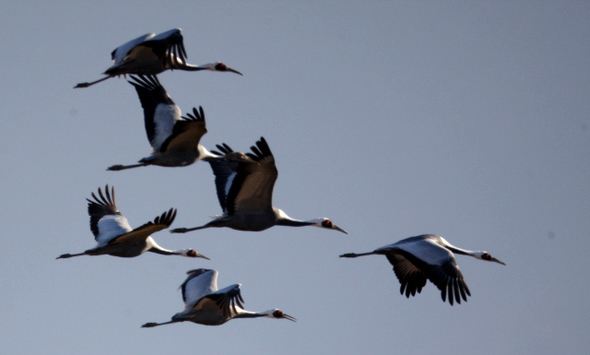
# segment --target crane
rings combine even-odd
[[[183,300],[185,304],[185,310],[174,315],[170,321],[162,323],[145,323],[142,327],[146,328],[169,324],[186,321],[212,326],[223,324],[232,319],[241,318],[249,318],[264,317],[276,319],[284,319],[296,321],[296,319],[278,309],[275,309],[263,312],[254,312],[245,310],[242,305],[243,301],[240,290],[240,284],[235,284],[219,290],[217,285],[218,271],[209,269],[199,269],[187,271],[188,277],[181,286]]]
[[[113,165],[106,170],[115,171],[151,165],[174,167],[187,166],[199,160],[214,159],[218,156],[212,154],[199,143],[202,136],[207,132],[203,108],[193,108],[193,112],[181,117],[181,111],[171,98],[156,76],[131,76],[132,81],[128,82],[135,87],[144,111],[145,127],[148,139],[152,147],[152,155],[142,159],[137,164],[129,165]]]
[[[247,231],[261,231],[277,225],[297,227],[304,226],[314,226],[322,228],[335,230],[348,234],[345,230],[337,226],[328,218],[318,218],[304,221],[291,218],[286,213],[272,205],[272,197],[273,189],[278,173],[272,153],[265,139],[261,137],[251,149],[252,153],[235,152],[226,144],[216,146],[222,153],[214,151],[212,152],[219,155],[224,154],[222,159],[217,159],[209,161],[215,176],[215,182],[218,197],[223,213],[205,225],[192,228],[179,228],[171,230],[172,233],[182,233],[212,227],[228,227],[236,230]]]
[[[110,191],[107,183],[104,196],[100,187],[98,191],[98,197],[93,193],[91,194],[94,200],[87,199],[88,203],[88,213],[90,217],[90,227],[98,244],[96,247],[77,254],[63,254],[55,259],[67,258],[84,255],[100,255],[107,254],[120,257],[133,257],[138,256],[147,251],[164,255],[177,255],[210,259],[192,249],[177,250],[175,251],[162,248],[152,239],[151,234],[169,227],[176,217],[176,210],[172,209],[155,218],[153,222],[148,222],[137,228],[132,229],[127,220],[116,207],[114,186]]]
[[[385,255],[389,261],[393,265],[393,269],[401,285],[400,292],[403,296],[404,292],[407,298],[421,292],[428,279],[439,288],[444,303],[447,297],[451,306],[456,301],[459,305],[462,299],[467,302],[467,296],[471,296],[469,289],[457,264],[453,253],[472,256],[477,259],[506,265],[505,263],[493,257],[487,251],[471,251],[458,248],[447,242],[443,237],[432,234],[425,234],[404,239],[397,242],[377,249],[371,252],[357,254],[351,253],[340,255],[340,257],[351,258],[368,255]]]
[[[154,33],[149,33],[132,40],[116,48],[111,54],[113,65],[106,70],[103,74],[107,76],[92,82],[86,82],[77,84],[74,88],[85,88],[108,79],[115,76],[130,74],[158,74],[168,69],[173,70],[195,71],[206,70],[224,72],[231,72],[242,75],[239,71],[228,67],[223,63],[219,62],[208,63],[201,65],[193,65],[185,63],[187,56],[183,42],[182,30],[179,27],[162,33],[156,36]]]

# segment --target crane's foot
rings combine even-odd
[[[119,171],[124,169],[126,168],[122,165],[114,165],[112,166],[108,168],[107,167],[107,171]]]
[[[170,230],[171,233],[185,233],[189,231],[189,229],[185,228],[178,228]]]

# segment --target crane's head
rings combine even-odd
[[[336,230],[346,234],[348,234],[348,232],[334,224],[329,218],[323,217],[322,218],[318,218],[310,221],[313,225],[322,228]]]
[[[267,317],[277,319],[285,319],[296,322],[296,318],[293,317],[285,313],[278,309],[273,309],[275,310],[271,310],[263,312],[263,314]]]
[[[504,265],[506,265],[506,264],[498,259],[497,259],[487,252],[485,251],[478,251],[480,252],[475,252],[472,254],[471,255],[478,259],[487,261],[494,262]]]
[[[219,62],[215,62],[206,64],[199,66],[203,68],[204,69],[213,71],[226,72],[230,72],[238,74],[243,76],[244,75],[240,72],[234,69],[227,66],[223,63]]]
[[[210,258],[204,255],[197,252],[193,249],[185,249],[180,252],[180,255],[188,257],[193,257],[198,258],[196,257],[204,258],[208,260],[210,260]]]

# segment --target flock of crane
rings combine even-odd
[[[88,87],[115,76],[131,74],[129,83],[135,88],[144,112],[145,128],[153,153],[131,165],[113,165],[106,170],[115,171],[152,165],[171,167],[187,166],[201,160],[210,163],[214,175],[217,195],[223,213],[207,223],[197,227],[172,229],[171,233],[182,233],[212,227],[226,227],[243,231],[262,231],[276,225],[297,227],[312,226],[348,233],[327,218],[300,220],[289,217],[286,213],[272,205],[273,188],[278,175],[273,155],[266,140],[262,137],[246,153],[236,152],[226,143],[216,146],[218,151],[209,151],[199,143],[202,136],[207,132],[203,107],[195,108],[184,116],[155,75],[169,69],[192,71],[207,70],[243,74],[218,62],[201,65],[187,64],[181,29],[173,29],[158,35],[146,34],[126,43],[112,51],[113,65],[104,72],[105,77],[93,82],[80,83],[75,88]],[[454,253],[466,255],[482,260],[505,264],[484,251],[470,251],[454,247],[438,235],[426,234],[408,238],[366,253],[348,253],[339,256],[349,258],[375,254],[387,256],[401,285],[400,292],[408,297],[421,292],[428,279],[440,289],[443,302],[448,298],[449,304],[465,302],[470,293],[454,257]],[[155,232],[169,228],[176,217],[176,209],[170,209],[153,220],[133,229],[117,207],[114,188],[106,185],[104,191],[100,188],[87,199],[91,230],[97,243],[95,247],[80,253],[60,255],[57,259],[86,255],[109,255],[121,257],[134,257],[146,252],[210,259],[192,249],[170,250],[160,247],[151,236]],[[185,309],[174,315],[170,321],[162,323],[145,323],[143,328],[186,321],[207,325],[220,325],[234,318],[265,317],[295,321],[295,318],[277,309],[261,312],[246,311],[243,307],[239,283],[220,289],[217,285],[218,271],[209,269],[196,269],[187,272],[188,276],[181,286]]]

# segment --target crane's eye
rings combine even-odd
[[[196,252],[195,251],[191,249],[191,251],[190,249],[187,253],[188,256],[194,257],[196,256]]]
[[[226,71],[227,70],[227,66],[223,63],[220,63],[216,65],[216,70],[222,71]]]
[[[333,228],[333,224],[329,219],[322,222],[322,226],[326,227],[327,228]]]
[[[487,260],[491,260],[491,255],[489,253],[485,253],[482,255],[482,259]]]

